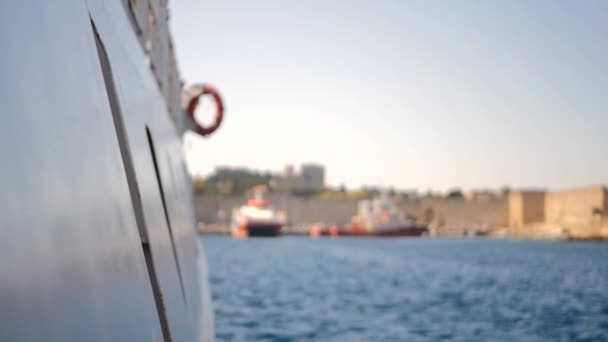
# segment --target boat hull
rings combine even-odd
[[[341,236],[352,237],[419,237],[428,234],[427,226],[417,225],[415,226],[406,226],[388,230],[364,230],[358,227],[342,227],[344,228],[333,227],[321,229],[314,232],[311,231],[311,236],[328,236],[337,237]]]
[[[180,100],[181,84],[168,29],[166,1],[62,1],[60,6],[46,1],[0,3],[0,44],[3,48],[0,60],[0,101],[3,111],[0,144],[3,166],[0,170],[0,224],[1,296],[0,341],[214,341],[213,309],[203,246],[195,232],[196,226],[190,180],[183,151],[181,122],[184,117]],[[155,13],[154,27],[147,28],[150,13]],[[135,30],[137,22],[146,24]]]
[[[233,229],[231,232],[233,237],[239,238],[250,237],[275,237],[281,235],[282,224],[276,223],[249,223]]]

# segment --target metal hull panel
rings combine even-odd
[[[172,341],[213,340],[213,319],[206,278],[206,266],[197,260],[203,252],[196,239],[190,186],[184,163],[179,133],[170,117],[162,91],[149,68],[149,58],[141,48],[121,2],[67,0],[60,3],[48,2],[0,4],[0,73],[0,101],[3,113],[0,138],[0,184],[2,188],[0,214],[0,340],[13,341],[163,341],[163,335],[127,180],[91,25],[93,21],[109,57],[119,107],[123,118],[152,258],[171,335]],[[151,152],[150,137],[154,147]]]

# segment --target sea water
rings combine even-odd
[[[376,239],[347,238],[313,240],[303,237],[257,238],[238,240],[227,237],[205,237],[200,238],[205,248],[215,312],[216,334],[219,341],[536,341],[608,341],[608,244],[563,242],[462,239]]]

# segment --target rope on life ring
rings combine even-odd
[[[211,134],[217,130],[221,124],[224,114],[224,107],[222,99],[218,91],[212,85],[208,84],[203,84],[200,91],[197,95],[193,96],[189,102],[186,110],[187,114],[195,125],[196,133],[203,136],[207,136]],[[199,102],[200,97],[205,95],[209,95],[213,98],[216,105],[216,113],[214,121],[212,125],[208,126],[204,126],[198,123],[196,119],[194,114]]]

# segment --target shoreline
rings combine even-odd
[[[460,234],[446,233],[448,234],[437,233],[421,238],[434,239],[478,239],[501,240],[542,241],[565,242],[608,242],[608,236],[573,236],[565,234],[546,234],[538,233],[522,234],[522,232],[507,228],[491,230],[485,232],[478,232],[478,234]],[[229,236],[231,235],[229,226],[224,224],[215,224],[205,225],[199,224],[197,231],[197,235],[222,236]],[[281,235],[286,236],[309,236],[309,225],[299,225],[297,226],[288,226],[282,231]],[[460,229],[467,233],[468,229]],[[410,239],[416,239],[411,236]]]

